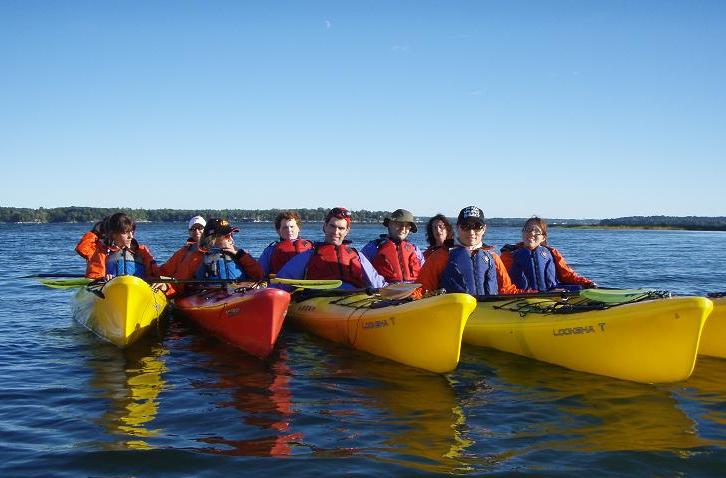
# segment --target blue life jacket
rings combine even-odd
[[[106,261],[106,273],[115,276],[129,275],[141,278],[145,277],[145,268],[143,262],[137,261],[135,255],[131,250],[125,248],[114,252],[109,252]]]
[[[499,293],[496,265],[493,255],[489,252],[481,248],[471,252],[466,248],[461,246],[456,246],[449,250],[448,262],[439,281],[439,287],[444,289],[448,292],[464,292],[474,295],[490,295]]]
[[[514,284],[521,289],[536,289],[540,291],[546,291],[560,287],[557,277],[557,272],[555,263],[551,252],[545,246],[539,246],[531,251],[525,247],[520,247],[512,252],[513,262],[509,270],[509,274]]]
[[[236,279],[245,280],[247,277],[245,273],[237,264],[234,257],[218,248],[211,248],[204,256],[203,261],[196,275],[196,279]]]

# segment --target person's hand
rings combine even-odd
[[[588,283],[583,285],[583,288],[588,289],[597,288],[598,286],[595,282],[591,281]]]
[[[105,280],[108,281],[109,281],[115,277],[111,274],[106,274],[105,276]]]
[[[166,293],[169,289],[169,284],[167,283],[153,283],[151,286],[152,290],[159,291]]]

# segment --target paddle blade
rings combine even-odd
[[[304,289],[317,289],[321,290],[330,289],[336,289],[342,286],[342,280],[313,280],[274,278],[270,279],[270,283],[276,283]]]
[[[382,298],[393,300],[400,300],[408,297],[417,289],[422,285],[418,283],[392,283],[378,290],[378,292]]]
[[[653,291],[645,289],[586,289],[579,292],[580,296],[584,297],[590,300],[610,304],[616,304],[628,302],[635,300],[641,297],[646,296]]]
[[[37,281],[41,284],[51,288],[57,288],[61,289],[82,287],[90,283],[93,279],[83,278],[68,278],[64,279],[58,278],[60,279],[40,279]]]

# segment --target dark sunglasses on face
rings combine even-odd
[[[459,227],[464,230],[470,230],[479,231],[483,230],[484,226],[484,225],[477,223],[463,223],[465,224],[460,224]]]
[[[190,228],[190,231],[203,230],[204,228],[204,227],[199,225],[195,225]]]
[[[346,217],[351,217],[351,215],[350,211],[344,208],[336,208],[338,207],[331,209],[328,215],[328,217],[335,217],[341,219],[348,218]]]

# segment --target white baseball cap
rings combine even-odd
[[[206,222],[204,218],[201,216],[195,216],[190,219],[190,220],[188,224],[188,229],[191,229],[194,225],[198,224],[202,226],[206,226]]]

